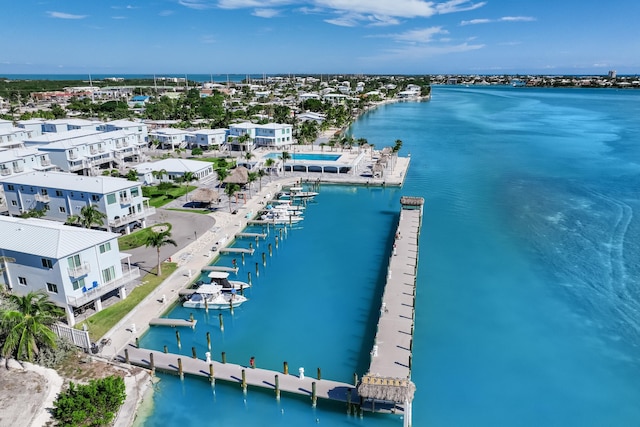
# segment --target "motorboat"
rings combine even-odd
[[[198,308],[218,310],[229,309],[232,307],[235,308],[239,306],[248,299],[242,295],[238,295],[233,289],[231,293],[223,292],[221,285],[205,284],[199,287],[191,294],[187,298],[183,303],[183,307],[188,308]]]
[[[300,206],[283,204],[281,205],[274,205],[268,204],[270,205],[265,206],[264,213],[278,213],[286,215],[303,215],[303,210]]]
[[[283,199],[304,198],[312,198],[318,195],[320,193],[309,191],[303,191],[303,187],[291,187],[288,192],[284,192],[280,193],[279,199]]]
[[[283,224],[296,223],[302,221],[304,217],[294,214],[287,213],[284,211],[279,211],[271,210],[261,215],[261,219],[272,222],[278,224]]]
[[[208,276],[211,280],[211,285],[217,285],[221,287],[223,292],[230,292],[234,290],[238,292],[248,288],[252,285],[245,282],[233,280],[228,280],[229,274],[228,272],[218,271],[213,271],[208,274]]]
[[[268,204],[266,207],[267,209],[276,208],[285,208],[290,211],[302,212],[307,208],[304,206],[292,204],[290,200],[277,200],[272,203]]]

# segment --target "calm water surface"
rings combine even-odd
[[[639,287],[640,224],[637,218],[640,182],[640,93],[634,91],[435,87],[432,102],[391,104],[366,115],[351,128],[354,136],[363,137],[380,147],[401,139],[404,143],[401,154],[413,156],[407,180],[403,190],[323,187],[316,203],[307,208],[307,219],[287,236],[262,268],[259,252],[246,263],[239,276],[261,264],[247,303],[232,317],[225,317],[225,333],[219,333],[216,314],[207,319],[201,312],[197,329],[183,334],[183,354],[190,354],[194,344],[203,355],[206,331],[210,329],[214,342],[213,357],[226,350],[230,361],[246,364],[252,354],[261,366],[279,370],[286,359],[293,370],[302,365],[310,375],[321,365],[325,377],[349,382],[353,372],[363,373],[366,369],[381,286],[401,194],[422,195],[426,200],[421,240],[413,379],[417,386],[414,410],[414,426],[631,426],[640,424],[640,316]],[[308,400],[285,397],[278,403],[271,394],[250,390],[246,397],[236,387],[217,385],[214,391],[206,381],[162,376],[146,426],[263,425],[401,426],[399,417],[367,415],[362,419],[347,416],[342,406],[323,403],[311,410]],[[143,339],[144,346],[178,351],[173,330],[154,329]],[[170,316],[181,317],[188,315],[179,308]]]

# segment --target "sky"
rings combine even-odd
[[[317,73],[380,74],[605,74],[611,69],[623,74],[640,74],[640,32],[637,21],[640,11],[640,0],[622,0],[607,2],[588,0],[459,0],[437,1],[410,0],[207,0],[0,0],[0,74],[45,73],[74,74],[194,74],[305,74]]]

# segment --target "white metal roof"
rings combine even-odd
[[[40,171],[32,171],[19,174],[11,175],[2,181],[11,184],[66,190],[75,190],[79,192],[84,192],[98,194],[107,194],[139,186],[139,182],[133,182],[126,179],[106,176],[82,176],[71,173],[64,172]]]
[[[120,236],[114,233],[71,226],[67,226],[59,222],[33,218],[21,218],[0,216],[0,234],[2,238],[0,242],[0,249],[55,259],[60,259],[111,240]]]
[[[135,169],[139,174],[154,171],[164,170],[170,173],[198,172],[208,168],[212,168],[212,163],[203,161],[183,159],[166,159],[158,161],[142,163],[136,166]]]
[[[229,274],[228,272],[217,271],[213,271],[208,274],[209,279],[210,278],[224,279],[226,278],[230,275]]]

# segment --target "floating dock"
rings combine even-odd
[[[227,247],[219,249],[220,254],[221,253],[237,253],[248,254],[252,255],[254,253],[254,249],[245,248]]]
[[[161,326],[182,327],[186,327],[195,328],[197,322],[198,321],[194,319],[193,321],[189,320],[182,319],[160,318],[155,318],[150,320],[149,325],[152,326]]]
[[[365,401],[374,405],[384,402],[403,403],[405,408],[404,426],[411,426],[411,408],[415,387],[411,379],[412,350],[414,331],[416,284],[418,260],[418,249],[424,199],[415,197],[401,197],[401,211],[387,273],[387,279],[382,298],[379,321],[372,350],[369,370],[358,386],[358,393]]]
[[[267,235],[268,234],[262,233],[238,233],[234,235],[237,238],[253,238],[266,239]]]
[[[214,265],[212,266],[208,266],[202,267],[201,272],[221,271],[224,272],[235,273],[239,272],[237,267],[230,267]]]

